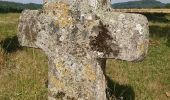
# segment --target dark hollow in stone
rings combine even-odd
[[[99,26],[97,26],[93,27],[92,32],[94,32],[99,35],[92,37],[94,36],[90,36],[90,46],[93,51],[104,52],[105,56],[109,56],[111,54],[115,56],[115,57],[118,56],[119,52],[119,51],[118,47],[119,48],[117,44],[112,43],[112,41],[116,41],[111,35],[111,34],[108,29],[107,26],[108,25],[103,25],[103,24],[101,21]]]

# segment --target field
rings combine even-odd
[[[114,95],[121,100],[122,97],[125,100],[170,100],[170,97],[166,97],[166,92],[170,92],[170,15],[166,14],[145,14],[148,18],[150,22],[150,45],[148,55],[144,61],[138,62],[129,62],[118,60],[111,59],[107,60],[106,66],[106,70],[108,82],[108,86],[109,86],[107,90],[110,96]],[[41,50],[30,48],[20,47],[16,37],[17,31],[17,25],[18,21],[19,13],[10,13],[6,14],[0,14],[0,100],[47,100],[47,85],[48,61],[45,55]]]
[[[43,53],[42,51],[28,48],[24,48],[20,47],[16,37],[17,29],[17,24],[19,16],[19,14],[15,13],[10,13],[8,14],[0,14],[0,65],[0,100],[46,100],[47,98],[47,92],[48,92],[46,87],[48,68],[46,56]]]
[[[113,11],[119,12],[123,12],[136,13],[136,12],[141,13],[147,13],[145,12],[150,13],[168,13],[166,14],[170,13],[170,10],[168,9],[163,8],[165,9],[150,9],[152,8],[146,9],[147,8],[137,9],[133,8],[131,9],[127,8],[129,9],[113,9]]]

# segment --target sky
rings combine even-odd
[[[25,3],[42,3],[43,0],[0,0],[1,1],[11,1]],[[138,1],[136,0],[112,0],[112,4],[113,3],[125,2],[130,1]],[[170,3],[170,0],[158,0],[156,1],[160,1],[164,3]]]
[[[130,1],[140,1],[138,0],[112,0],[112,4],[113,3],[125,2]],[[164,3],[170,3],[170,0],[158,0],[156,1],[160,1]]]

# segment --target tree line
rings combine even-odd
[[[170,8],[170,3],[169,3],[165,5],[165,8]]]
[[[40,4],[36,4],[32,3],[26,4],[19,3],[4,1],[0,1],[0,13],[16,12],[18,12],[18,13],[23,11],[25,9],[32,9],[30,10],[37,9],[41,9],[42,7],[42,5]]]
[[[0,13],[2,13],[15,12],[19,13],[23,11],[25,9],[29,9],[33,10],[40,9],[42,8],[42,4],[36,4],[32,3],[26,4],[19,3],[6,1],[0,1]],[[162,6],[156,6],[151,8],[170,8],[170,2],[169,4],[165,4],[165,5],[161,7]],[[125,7],[125,5],[126,5],[128,4],[120,3],[118,7],[120,6]],[[126,7],[130,8],[131,8],[130,3],[135,3],[135,1],[133,2],[127,2],[130,4]],[[117,7],[115,6],[117,5],[113,5],[113,8]],[[134,7],[137,8],[138,8],[138,7]],[[137,6],[137,4],[135,5]]]

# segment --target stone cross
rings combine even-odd
[[[106,81],[104,73],[102,69],[102,63],[100,59],[107,58],[111,58],[124,60],[129,61],[138,61],[143,60],[147,53],[149,39],[148,23],[147,18],[142,15],[138,14],[120,13],[111,11],[110,0],[44,0],[43,8],[40,10],[27,10],[23,11],[19,19],[18,34],[19,41],[22,46],[32,47],[37,48],[41,48],[45,52],[48,57],[49,62],[48,83],[49,94],[48,99],[53,100],[106,100]]]

